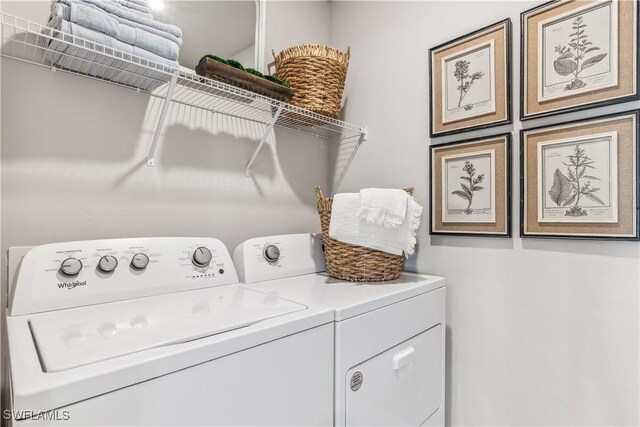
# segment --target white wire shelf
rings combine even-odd
[[[49,68],[53,71],[62,71],[147,93],[165,100],[147,160],[149,167],[155,164],[154,155],[168,108],[169,101],[264,125],[265,132],[245,171],[248,176],[252,164],[274,126],[286,128],[321,139],[358,140],[358,145],[366,139],[367,128],[321,115],[310,111],[180,69],[107,46],[0,11],[1,56]]]

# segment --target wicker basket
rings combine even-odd
[[[380,251],[340,242],[328,236],[333,198],[324,197],[320,188],[316,186],[317,207],[320,218],[326,262],[327,272],[330,276],[340,279],[357,282],[376,282],[396,279],[400,276],[404,259],[402,255],[394,255]],[[413,194],[413,187],[404,190]]]
[[[291,103],[296,106],[333,118],[338,118],[339,114],[350,55],[350,48],[346,53],[323,45],[301,45],[288,48],[277,55],[272,51],[274,57],[277,77],[287,82],[294,91]]]

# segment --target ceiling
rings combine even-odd
[[[224,58],[228,58],[254,45],[255,39],[255,0],[229,0],[225,1],[211,0],[163,0],[164,8],[154,10],[153,15],[156,20],[175,25],[181,28],[183,32],[183,45],[180,51],[179,61],[182,66],[194,69],[199,58],[206,54],[213,54]],[[243,61],[244,66],[253,66],[253,64],[247,64]]]

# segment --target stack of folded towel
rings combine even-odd
[[[329,231],[330,237],[342,242],[361,246],[397,255],[404,254],[407,258],[414,253],[416,241],[416,235],[423,209],[412,196],[402,190],[369,188],[361,190],[360,193],[343,193],[334,195]]]
[[[50,19],[48,26],[56,30],[75,36],[175,69],[180,68],[177,61],[182,41],[182,32],[180,28],[154,20],[147,0],[53,0]],[[63,39],[63,35],[56,31],[51,31],[52,39],[48,40],[46,57],[51,63],[63,68],[150,90],[160,85],[169,78],[164,73],[144,73],[152,79],[138,79],[129,71],[135,71],[135,66],[106,55],[97,54],[74,46],[71,37]],[[88,59],[83,61],[77,58]]]

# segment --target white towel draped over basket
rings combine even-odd
[[[412,196],[402,190],[370,189],[365,189],[358,193],[342,193],[334,195],[329,232],[329,236],[341,242],[365,247],[396,255],[404,254],[407,258],[414,253],[417,233],[423,208]]]

